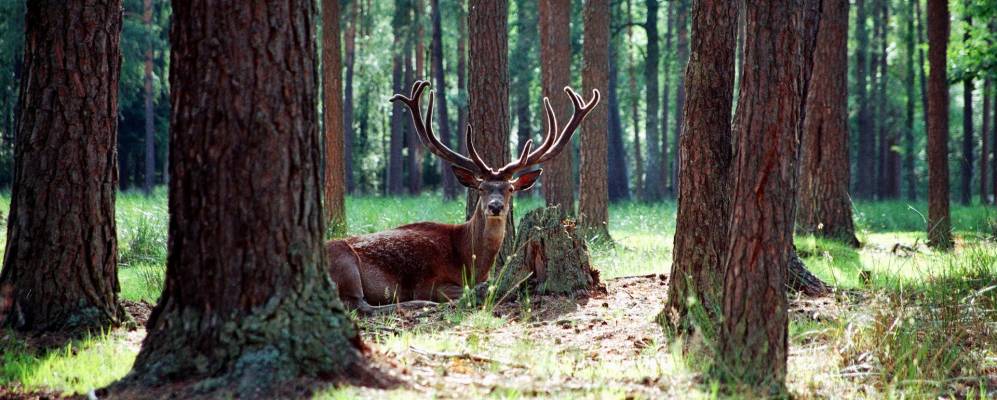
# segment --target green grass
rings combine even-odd
[[[837,317],[820,320],[794,320],[790,326],[791,344],[801,352],[814,351],[813,359],[791,359],[790,374],[791,390],[804,396],[883,397],[933,397],[950,394],[960,385],[970,388],[959,393],[971,395],[983,377],[997,370],[997,287],[997,248],[992,241],[995,212],[986,206],[954,207],[951,216],[960,248],[950,253],[936,253],[924,247],[924,203],[860,202],[854,206],[862,249],[854,249],[837,242],[806,236],[796,237],[797,248],[811,272],[838,288],[861,292],[842,301],[862,304]],[[485,308],[456,308],[444,321],[449,328],[469,332],[466,340],[455,340],[446,329],[418,326],[401,332],[375,336],[374,343],[388,353],[415,347],[429,351],[487,353],[498,359],[531,365],[530,374],[555,378],[567,374],[600,383],[611,377],[640,380],[650,376],[693,374],[681,364],[681,351],[671,351],[666,343],[656,343],[619,368],[619,364],[578,367],[585,354],[555,353],[528,336],[497,344],[491,335],[505,326],[528,323],[530,317],[517,321],[496,317]],[[0,331],[1,384],[79,393],[104,385],[124,375],[133,363],[140,339],[120,333],[90,337],[53,350],[38,352]],[[654,205],[626,202],[611,206],[610,233],[614,242],[592,241],[590,247],[593,263],[605,278],[669,272],[676,210],[673,201]],[[121,298],[156,302],[161,291],[166,261],[168,214],[165,190],[158,189],[151,198],[132,192],[118,194],[117,205]],[[364,234],[422,220],[456,223],[463,221],[464,200],[444,202],[435,194],[425,194],[414,198],[351,197],[347,199],[348,235]],[[611,388],[593,388],[585,392],[561,394],[553,397],[622,397],[627,393]],[[529,210],[543,205],[541,197],[516,199],[515,217],[520,218]],[[364,391],[350,388],[323,391],[318,398],[350,398]],[[491,398],[519,398],[533,395],[510,388],[490,393]],[[875,374],[842,377],[841,371],[873,364]],[[401,390],[373,397],[409,398],[413,393]],[[0,194],[0,212],[7,216],[10,194]],[[390,319],[363,321],[369,327],[392,324]],[[708,398],[717,389],[706,384],[703,395]],[[6,229],[1,229],[0,241],[5,240]]]

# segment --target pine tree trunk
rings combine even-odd
[[[145,135],[144,139],[145,145],[145,171],[143,185],[143,190],[146,195],[150,195],[154,184],[155,171],[156,167],[155,158],[155,128],[154,121],[155,117],[153,103],[154,99],[153,84],[153,48],[151,39],[152,31],[153,13],[152,0],[143,0],[143,23],[150,38],[145,42],[146,47],[144,57],[144,121]]]
[[[990,98],[992,86],[992,81],[988,78],[984,80],[983,93],[982,116],[983,121],[980,134],[982,143],[980,154],[980,200],[981,204],[989,204],[988,194],[989,176],[989,166],[990,160],[989,156],[991,144],[990,139]]]
[[[627,33],[628,43],[631,47],[628,53],[628,79],[630,98],[630,114],[632,119],[633,135],[633,145],[635,172],[634,171],[635,178],[634,187],[636,199],[641,201],[646,200],[645,190],[644,167],[641,145],[640,132],[640,123],[638,100],[638,89],[636,81],[637,69],[632,47],[635,46],[633,36],[633,23],[632,0],[627,0],[627,12],[628,24]]]
[[[468,99],[467,84],[467,21],[467,14],[464,8],[464,1],[459,3],[458,36],[457,51],[458,55],[457,66],[457,85],[460,102],[458,105],[458,112],[457,129],[454,135],[457,137],[458,151],[462,154],[467,154],[466,139],[466,135],[461,133],[467,126],[467,103]],[[472,213],[468,212],[467,217],[469,218]],[[469,196],[472,191],[468,190]]]
[[[328,379],[367,376],[356,327],[345,313],[325,268],[318,115],[316,108],[316,45],[311,32],[315,11],[313,2],[284,3],[276,1],[250,15],[244,12],[242,3],[176,2],[173,8],[171,78],[173,113],[171,117],[170,247],[164,291],[147,324],[148,333],[130,374],[114,389],[144,391],[149,386],[204,380],[189,390],[224,397],[265,397],[296,377]],[[214,43],[207,52],[202,43]],[[338,24],[331,30],[338,36]]]
[[[405,123],[402,130],[404,132],[405,144],[407,151],[405,159],[406,163],[407,177],[407,190],[408,194],[415,196],[421,192],[421,173],[420,140],[417,133],[410,124]],[[410,37],[408,43],[405,48],[406,60],[404,64],[403,80],[405,89],[401,93],[408,93],[411,86],[415,81],[418,65],[414,62],[415,48],[413,44],[414,39]],[[406,108],[405,113],[409,112]]]
[[[661,184],[662,180],[660,163],[662,160],[660,146],[660,130],[657,111],[659,107],[659,60],[660,56],[658,40],[658,0],[646,0],[646,20],[644,24],[647,39],[644,76],[646,102],[645,125],[645,141],[647,149],[645,186],[644,191],[644,200],[651,201],[660,200],[664,194],[664,189]]]
[[[681,332],[693,328],[695,322],[687,315],[691,306],[701,307],[712,321],[719,321],[723,269],[723,255],[727,249],[730,200],[730,169],[732,160],[730,123],[733,98],[734,62],[737,22],[737,4],[723,0],[694,0],[692,7],[692,35],[691,56],[683,78],[688,90],[688,99],[681,120],[687,134],[680,136],[682,151],[688,157],[680,158],[678,204],[670,284],[665,317]]]
[[[579,221],[587,236],[592,237],[597,235],[602,239],[609,239],[608,220],[608,182],[607,169],[608,157],[607,152],[609,113],[607,107],[596,107],[582,124],[580,160],[579,164],[581,188],[579,198]],[[608,65],[609,61],[610,19],[610,11],[609,0],[588,0],[584,7],[584,42],[582,75],[584,94],[592,93],[595,89],[606,93],[609,77]]]
[[[436,94],[436,109],[438,114],[437,129],[443,144],[450,147],[452,141],[449,120],[449,113],[447,104],[445,76],[443,61],[442,26],[439,0],[431,0],[431,17],[433,26],[431,51],[432,65]],[[455,178],[449,170],[448,164],[443,161],[441,171],[444,200],[456,200],[457,190]]]
[[[405,138],[403,130],[408,126],[405,122],[405,108],[401,103],[393,102],[392,109],[388,161],[386,193],[390,195],[400,195],[403,191],[403,171],[404,167],[403,150]],[[404,65],[408,51],[404,51],[410,42],[405,39],[405,33],[409,24],[410,0],[395,0],[395,13],[393,17],[392,24],[394,31],[393,47],[394,51],[392,73],[392,86],[395,93],[407,93],[408,89],[404,80]]]
[[[887,167],[889,155],[889,145],[887,137],[887,128],[890,116],[889,104],[886,93],[888,77],[887,45],[888,27],[887,2],[883,0],[877,0],[874,14],[876,43],[880,46],[875,55],[873,73],[876,77],[873,82],[875,112],[873,125],[875,133],[876,160],[875,167],[875,194],[877,199],[885,199],[889,197],[887,178]]]
[[[510,159],[509,140],[509,89],[508,66],[508,5],[507,0],[470,0],[467,23],[468,29],[469,59],[468,118],[475,127],[472,139],[475,146],[485,163],[496,168],[506,164]],[[513,208],[510,203],[504,242],[496,259],[496,264],[501,265],[512,252],[515,239]],[[477,191],[468,190],[467,219],[471,216],[477,203]]]
[[[14,180],[7,226],[7,242],[0,282],[0,291],[5,299],[0,305],[0,325],[35,332],[62,330],[78,331],[97,330],[119,325],[128,318],[118,302],[117,243],[115,227],[117,102],[121,58],[120,39],[122,17],[120,0],[75,2],[47,1],[28,1],[25,17],[24,77],[20,89],[20,111],[16,134]]]
[[[874,194],[875,168],[875,140],[872,129],[872,122],[869,107],[868,90],[866,86],[867,78],[870,74],[867,59],[869,48],[869,39],[866,25],[867,17],[867,11],[864,0],[856,0],[856,29],[855,34],[857,43],[854,56],[855,60],[855,85],[858,108],[857,118],[858,154],[856,177],[854,195],[859,198],[869,198]]]
[[[607,97],[607,104],[609,115],[608,138],[608,168],[609,172],[608,185],[608,198],[612,202],[630,199],[626,154],[623,137],[624,134],[620,106],[618,87],[619,68],[618,49],[620,48],[619,35],[616,39],[610,39],[609,60],[609,71]],[[618,13],[614,8],[614,20]]]
[[[801,168],[796,228],[798,232],[836,239],[854,246],[858,246],[852,216],[852,206],[848,191],[849,181],[849,148],[847,116],[847,56],[848,0],[824,0],[814,56],[813,71],[808,90],[801,143]]]
[[[949,132],[949,96],[946,69],[948,44],[950,28],[948,4],[946,0],[928,0],[927,6],[928,56],[931,72],[928,78],[927,94],[929,104],[926,115],[929,180],[929,210],[927,231],[930,245],[937,249],[949,249],[953,246],[950,221],[948,148]]]
[[[542,96],[548,97],[556,115],[563,121],[571,114],[572,110],[569,99],[563,92],[563,88],[570,85],[571,69],[571,57],[570,28],[571,0],[539,0],[539,22]],[[557,206],[567,215],[574,215],[573,152],[569,147],[544,165],[543,191],[547,206]]]
[[[906,187],[906,199],[912,201],[917,200],[917,177],[915,171],[914,157],[915,145],[914,141],[915,91],[914,83],[915,77],[915,24],[914,13],[913,9],[908,9],[905,37],[906,51],[906,70],[905,79],[906,101],[906,111],[904,141],[904,158],[903,165]],[[911,0],[916,3],[921,0]]]
[[[345,69],[343,105],[343,118],[342,125],[344,146],[343,146],[346,187],[346,193],[354,193],[356,189],[355,178],[353,173],[354,167],[353,155],[354,151],[355,132],[353,128],[354,120],[354,93],[353,84],[355,65],[355,50],[357,15],[356,2],[351,2],[348,24],[344,33],[345,59]]]
[[[676,62],[680,72],[677,85],[674,110],[675,114],[675,122],[673,140],[676,146],[672,156],[674,160],[673,176],[674,188],[675,193],[680,193],[682,180],[677,177],[681,174],[682,164],[682,159],[685,153],[680,145],[683,132],[683,118],[686,99],[685,76],[684,72],[689,59],[689,47],[688,29],[689,7],[688,0],[679,0],[678,7],[675,21],[677,25]]]
[[[425,51],[423,42],[424,32],[422,17],[424,7],[422,0],[414,0],[412,5],[413,9],[413,32],[409,39],[413,41],[414,62],[407,63],[408,67],[415,67],[409,70],[409,74],[405,82],[406,87],[410,87],[417,80],[425,80],[430,78],[425,75]],[[422,190],[422,170],[423,152],[421,142],[411,125],[406,124],[409,171],[409,186],[408,190],[411,195],[419,195]]]
[[[970,205],[972,197],[972,178],[974,167],[973,163],[975,148],[973,126],[973,99],[974,83],[972,78],[963,80],[963,104],[964,108],[963,117],[963,140],[961,166],[961,203],[964,205]],[[972,26],[972,21],[970,17],[966,17],[965,20],[967,25]],[[964,37],[965,41],[969,41],[971,37],[967,31]]]
[[[665,30],[664,45],[662,53],[664,54],[662,67],[663,75],[661,102],[661,111],[660,124],[662,128],[660,155],[661,182],[663,195],[677,196],[675,189],[677,185],[677,175],[672,172],[677,171],[677,162],[671,154],[678,154],[678,142],[669,140],[668,132],[670,107],[671,87],[671,79],[674,72],[674,53],[672,43],[672,39],[675,22],[675,12],[677,8],[674,3],[666,2],[667,7],[666,18],[667,25]],[[681,115],[676,114],[676,120],[680,119]],[[671,142],[672,149],[669,148]]]
[[[521,151],[527,141],[536,136],[531,123],[530,102],[530,89],[532,85],[532,75],[535,65],[535,60],[533,56],[537,33],[537,13],[534,1],[519,1],[516,8],[516,23],[517,38],[510,62],[511,90],[511,98],[514,117],[516,121],[517,153]],[[533,191],[522,191],[517,194],[520,198],[532,196]]]
[[[730,234],[725,263],[723,322],[720,332],[720,357],[729,373],[727,380],[745,383],[763,390],[768,389],[783,392],[788,351],[788,325],[787,300],[784,287],[791,254],[795,207],[798,138],[804,79],[801,6],[795,1],[772,0],[746,3],[745,68],[733,131],[738,138],[733,175]]]
[[[332,237],[341,237],[346,235],[345,180],[347,166],[344,157],[344,145],[341,62],[340,51],[339,24],[340,16],[338,0],[324,0],[322,4],[322,58],[323,113],[325,166],[323,187],[326,228]]]

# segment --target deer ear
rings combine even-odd
[[[477,189],[481,180],[471,171],[461,167],[455,165],[451,165],[452,170],[457,179],[462,185],[473,189]]]
[[[512,182],[513,186],[516,191],[523,191],[528,190],[533,187],[535,183],[539,177],[542,173],[543,169],[538,169],[533,171],[527,172],[519,176]]]

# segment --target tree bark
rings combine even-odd
[[[345,204],[345,180],[347,166],[344,157],[344,143],[342,89],[342,65],[340,53],[339,0],[324,0],[322,4],[322,70],[323,102],[324,110],[323,115],[325,164],[324,179],[324,200],[326,228],[332,237],[342,237],[346,235],[347,227]]]
[[[636,81],[637,69],[635,60],[633,54],[634,41],[633,36],[632,0],[627,0],[627,11],[628,25],[627,32],[628,44],[632,47],[628,53],[628,75],[630,98],[630,112],[632,119],[634,156],[635,174],[635,181],[634,186],[636,199],[641,201],[646,200],[645,190],[644,167],[641,145],[640,134],[638,95],[639,91]]]
[[[431,17],[433,26],[431,51],[432,65],[436,94],[436,107],[438,115],[437,125],[440,137],[443,144],[450,147],[452,141],[449,120],[449,114],[446,95],[446,88],[443,58],[442,29],[441,12],[438,0],[431,0]],[[448,164],[443,161],[441,171],[444,200],[455,200],[457,195],[457,188],[455,178],[449,169]]]
[[[972,177],[974,168],[973,161],[975,149],[973,126],[973,99],[974,83],[972,78],[963,79],[963,140],[961,166],[961,203],[964,205],[970,205],[972,197]],[[972,19],[966,16],[965,21],[967,26],[972,26]],[[963,39],[967,42],[972,38],[967,31]]]
[[[868,91],[866,85],[869,69],[867,59],[869,48],[869,39],[866,25],[867,17],[867,11],[864,0],[856,0],[856,27],[855,34],[857,43],[854,56],[855,60],[855,85],[858,108],[857,116],[858,154],[856,177],[854,195],[860,198],[868,198],[872,196],[874,187],[875,175],[875,138],[872,131],[868,97]]]
[[[526,142],[536,135],[531,124],[530,101],[530,91],[535,63],[534,52],[537,33],[537,12],[534,1],[520,0],[516,8],[516,23],[517,38],[513,52],[514,57],[510,60],[511,90],[511,100],[516,122],[517,150],[521,151]],[[533,194],[529,191],[523,191],[516,194],[521,197],[527,197]]]
[[[395,101],[392,106],[388,162],[386,193],[390,195],[401,195],[403,190],[403,171],[404,167],[403,150],[405,138],[404,133],[406,127],[405,118],[405,106]],[[393,47],[395,51],[393,59],[392,76],[392,86],[395,93],[404,93],[408,90],[403,74],[407,51],[403,51],[410,42],[404,37],[410,24],[410,0],[395,0],[395,12],[392,22],[394,32]]]
[[[570,85],[571,61],[570,24],[571,0],[539,0],[539,15],[541,78],[542,94],[549,99],[555,113],[563,122],[572,111],[568,97],[563,94],[563,88]],[[574,215],[573,152],[569,147],[544,165],[545,174],[542,187],[547,206],[559,205],[561,211],[567,215]]]
[[[21,83],[15,150],[14,182],[7,224],[7,242],[0,282],[0,325],[35,332],[63,330],[76,331],[97,330],[120,325],[128,318],[118,301],[117,252],[115,205],[117,185],[116,155],[117,101],[121,57],[120,40],[122,17],[120,0],[89,0],[73,2],[51,1],[28,1],[25,19],[24,78]]]
[[[946,70],[947,56],[947,46],[949,38],[950,27],[948,6],[946,0],[927,0],[928,59],[931,73],[928,77],[927,93],[929,105],[926,115],[929,180],[929,211],[927,228],[930,247],[945,250],[952,248],[949,194],[948,142],[949,138],[949,96]]]
[[[407,191],[409,195],[416,196],[421,192],[421,187],[422,179],[421,172],[420,140],[417,133],[410,124],[404,124],[403,129],[407,153],[405,159],[407,165],[406,169],[408,173],[407,178]],[[403,76],[404,88],[400,93],[407,93],[408,89],[417,78],[416,76],[418,65],[414,61],[415,50],[416,46],[413,45],[414,38],[410,37],[405,48],[405,59]],[[406,108],[405,113],[409,112]]]
[[[618,50],[621,45],[619,39],[611,38],[609,46],[609,69],[607,97],[607,104],[609,115],[608,138],[608,199],[612,202],[625,200],[630,198],[626,154],[623,137],[624,133],[621,114],[618,89],[619,67]],[[617,10],[613,9],[614,19],[618,19]]]
[[[470,0],[468,4],[469,10],[467,18],[469,51],[469,97],[468,118],[479,129],[474,129],[472,140],[485,163],[496,168],[506,164],[510,158],[509,139],[509,86],[508,63],[508,5],[507,0]],[[498,266],[504,264],[505,260],[512,252],[515,239],[513,208],[510,203],[505,236],[502,246],[496,259]],[[477,190],[468,190],[467,219],[471,216],[477,203]]]
[[[685,135],[679,136],[684,158],[680,158],[678,206],[670,284],[665,315],[673,326],[680,331],[690,331],[699,322],[715,323],[720,320],[721,292],[723,276],[723,254],[727,250],[730,201],[730,169],[732,160],[731,137],[731,117],[733,97],[734,61],[738,10],[735,3],[723,0],[694,0],[692,6],[692,35],[691,52],[683,81],[688,88],[688,101],[682,115]],[[701,307],[711,321],[697,321],[689,316],[689,307]]]
[[[663,133],[659,125],[657,110],[659,109],[659,61],[660,55],[658,39],[658,0],[645,0],[646,12],[646,20],[644,24],[647,40],[644,74],[646,103],[645,122],[645,141],[647,149],[645,186],[644,191],[644,201],[657,201],[663,198],[665,190],[662,186],[662,182],[660,136]]]
[[[990,97],[992,86],[991,80],[988,78],[984,80],[983,91],[982,118],[983,120],[980,134],[981,138],[980,165],[980,200],[981,204],[989,204],[988,194],[989,174],[990,176],[989,166],[990,160],[989,156],[991,144],[989,135],[990,129],[990,111],[991,106]]]
[[[145,43],[146,47],[144,57],[144,98],[145,158],[145,171],[143,185],[143,190],[146,195],[150,195],[153,187],[156,167],[155,158],[155,119],[153,103],[154,98],[153,85],[153,52],[152,33],[153,13],[152,0],[143,0],[143,21],[148,37]]]
[[[686,96],[685,70],[689,59],[689,39],[688,29],[689,7],[688,0],[681,0],[677,3],[678,7],[675,22],[677,26],[676,57],[676,61],[680,69],[679,79],[677,85],[674,110],[675,114],[675,121],[673,141],[675,148],[673,152],[674,166],[672,170],[672,177],[674,193],[680,193],[682,181],[679,177],[682,169],[682,159],[685,153],[680,146],[684,123],[683,119]]]
[[[457,83],[459,98],[457,127],[456,134],[459,151],[463,154],[467,154],[466,137],[461,130],[466,129],[467,123],[467,103],[468,99],[467,86],[467,76],[466,72],[467,62],[467,14],[463,7],[465,2],[461,1],[459,5],[458,36],[457,51],[458,55],[457,64]],[[467,216],[470,217],[470,211]]]
[[[582,124],[580,163],[579,167],[581,187],[579,199],[579,222],[589,238],[596,236],[602,239],[609,239],[608,220],[608,184],[607,167],[609,111],[606,107],[596,107]],[[584,39],[582,77],[584,93],[592,93],[594,89],[606,93],[609,77],[608,65],[609,61],[610,19],[610,11],[609,0],[588,0],[584,7]]]
[[[886,31],[885,26],[885,21],[882,16],[881,7],[883,0],[876,0],[871,4],[873,24],[870,76],[870,95],[871,99],[870,112],[872,117],[870,125],[872,138],[869,142],[873,146],[872,178],[869,197],[881,199],[885,193],[883,167],[885,163],[885,155],[883,151],[883,145],[885,141],[883,136],[888,112],[881,83],[886,81],[883,65],[885,58]]]
[[[804,79],[802,8],[798,2],[787,0],[747,2],[746,7],[745,67],[733,131],[738,137],[733,179],[729,245],[726,252],[723,305],[723,322],[720,332],[720,353],[727,372],[726,380],[745,383],[754,387],[783,392],[788,351],[788,318],[785,285],[787,269],[791,254],[795,208],[798,138]]]
[[[366,376],[358,331],[345,312],[327,272],[323,240],[323,221],[316,82],[313,2],[274,2],[249,14],[243,4],[198,1],[173,3],[171,78],[173,113],[171,117],[170,245],[164,291],[147,324],[148,333],[130,374],[115,387],[125,391],[178,382],[204,379],[195,389],[198,393],[217,392],[222,397],[265,397],[296,377],[327,378]]]
[[[357,17],[357,2],[351,2],[346,29],[344,33],[345,61],[345,68],[342,127],[343,131],[343,145],[346,187],[346,193],[354,193],[356,189],[353,158],[354,150],[355,132],[353,128],[354,120],[354,93],[353,84],[355,65],[355,49]]]
[[[904,141],[904,160],[903,165],[906,187],[906,198],[911,201],[917,200],[917,178],[915,170],[914,155],[915,148],[914,137],[915,97],[915,19],[913,9],[907,9],[907,22],[905,36],[907,58],[906,63],[905,85],[906,95],[906,111]],[[911,0],[916,3],[921,0]]]
[[[807,96],[801,143],[801,167],[796,228],[798,232],[835,239],[858,247],[852,216],[852,206],[848,191],[849,183],[849,145],[847,115],[847,56],[848,0],[823,0],[823,7],[813,59],[813,71]]]

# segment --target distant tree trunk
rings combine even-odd
[[[866,85],[867,78],[870,74],[867,59],[869,48],[869,39],[866,25],[867,17],[867,11],[864,0],[856,0],[856,29],[855,34],[857,43],[854,56],[855,60],[855,84],[858,107],[857,119],[858,151],[857,169],[854,196],[861,198],[868,198],[872,196],[875,177],[875,138],[872,131],[872,124],[869,107],[868,92]]]
[[[145,171],[143,185],[143,190],[146,195],[150,195],[153,187],[156,167],[155,158],[155,119],[153,103],[154,98],[153,85],[153,44],[151,38],[152,33],[153,13],[152,0],[143,0],[143,21],[148,37],[145,44],[144,77],[144,98],[145,158]]]
[[[634,183],[635,196],[637,200],[646,200],[644,181],[644,170],[640,136],[638,87],[636,81],[637,69],[635,60],[633,54],[633,47],[628,53],[628,75],[630,99],[630,113],[632,118],[635,167],[635,185]],[[633,36],[632,0],[627,0],[627,16],[628,20],[627,37],[629,46],[635,46]]]
[[[692,37],[691,56],[683,79],[688,88],[688,103],[682,118],[686,134],[679,137],[686,157],[678,159],[681,163],[673,257],[665,318],[678,330],[685,331],[694,328],[695,321],[688,317],[689,306],[701,307],[711,321],[719,321],[723,268],[723,255],[727,249],[730,199],[730,169],[732,160],[731,137],[731,117],[733,97],[734,61],[738,10],[736,3],[723,0],[694,0],[692,6]]]
[[[580,172],[579,221],[589,236],[598,235],[604,239],[609,239],[608,222],[608,178],[607,174],[609,110],[605,107],[596,107],[582,125],[580,160],[579,168]],[[584,7],[584,43],[582,76],[584,92],[587,96],[594,90],[605,92],[608,84],[609,76],[610,5],[608,0],[587,0]]]
[[[883,134],[888,112],[880,83],[885,81],[886,77],[883,73],[883,62],[885,58],[885,51],[881,51],[881,46],[886,47],[885,22],[881,13],[881,5],[885,2],[882,0],[874,0],[870,6],[873,22],[873,29],[870,55],[871,63],[869,75],[870,83],[870,94],[871,100],[870,109],[871,121],[870,125],[872,138],[870,142],[873,148],[872,178],[869,197],[882,199],[884,193],[882,167],[885,162],[885,155],[883,151]]]
[[[961,203],[964,205],[970,205],[972,196],[972,176],[974,168],[973,161],[975,149],[973,126],[973,99],[974,83],[972,78],[963,79],[963,104],[964,108],[963,117],[963,141],[961,163]],[[972,26],[972,19],[966,16],[965,21],[968,26]],[[972,38],[967,31],[963,39],[967,42]]]
[[[403,190],[403,150],[405,138],[404,133],[405,125],[404,121],[405,107],[398,102],[394,102],[392,106],[390,141],[388,163],[386,193],[390,195],[400,195]],[[395,93],[407,93],[407,89],[403,74],[404,65],[408,40],[405,39],[405,33],[409,24],[409,0],[395,0],[395,12],[392,24],[394,31],[393,47],[394,51],[392,74],[392,86]]]
[[[407,192],[412,196],[418,195],[421,191],[421,161],[419,149],[420,145],[417,133],[410,124],[404,124],[405,147],[407,148],[406,162],[407,162],[408,177]],[[401,93],[408,93],[413,82],[417,79],[415,75],[418,67],[414,62],[414,47],[410,44],[406,46],[405,54],[406,60],[403,74],[404,88]]]
[[[796,228],[798,232],[814,234],[839,240],[854,246],[858,246],[852,216],[852,206],[849,194],[849,148],[847,114],[847,58],[848,0],[823,0],[823,8],[813,60],[813,71],[809,86],[801,144],[801,167]]]
[[[356,2],[351,2],[349,19],[344,33],[345,49],[345,74],[343,104],[343,119],[342,123],[344,144],[343,148],[346,185],[346,193],[354,193],[356,189],[355,178],[353,173],[354,167],[353,155],[355,150],[355,132],[353,128],[354,120],[354,92],[353,85],[355,61],[355,50],[357,15]]]
[[[424,34],[424,29],[423,16],[425,6],[422,0],[413,0],[413,13],[414,17],[413,21],[415,28],[414,36],[415,46],[415,66],[414,79],[420,80],[425,79],[425,59]]]
[[[906,198],[912,201],[917,199],[917,177],[915,172],[914,155],[915,150],[914,135],[915,101],[915,30],[915,21],[913,9],[907,9],[907,23],[905,37],[907,58],[906,63],[905,85],[906,95],[906,112],[904,142],[904,160],[903,165],[906,187]],[[916,3],[921,0],[911,0]]]
[[[340,16],[338,0],[322,0],[322,44],[323,104],[324,108],[323,117],[325,157],[324,186],[324,201],[326,226],[329,234],[333,237],[341,237],[346,235],[345,185],[346,169],[344,154],[344,143],[342,89],[342,65],[340,51],[339,24]]]
[[[535,62],[533,51],[535,47],[537,32],[537,12],[535,6],[535,1],[521,0],[517,4],[516,21],[517,39],[512,53],[514,57],[510,60],[511,90],[510,94],[516,121],[517,149],[521,151],[526,142],[536,135],[531,123],[530,102],[530,89],[532,85],[532,78]],[[523,197],[532,196],[532,191],[519,192],[518,196]]]
[[[997,204],[997,87],[992,92],[993,100],[991,104],[994,106],[991,116],[992,117],[991,124],[991,142],[994,155],[991,166],[991,187],[993,195],[993,204]],[[997,30],[997,22],[990,24],[992,30]]]
[[[929,179],[929,210],[927,231],[930,245],[938,249],[950,249],[953,245],[951,234],[951,228],[949,198],[949,168],[948,164],[949,116],[948,108],[949,102],[948,84],[946,69],[948,44],[950,28],[948,4],[946,0],[927,0],[927,15],[930,73],[927,86],[929,106],[926,114]]]
[[[682,180],[679,178],[683,164],[682,159],[685,153],[680,146],[684,123],[683,119],[686,94],[685,69],[689,59],[689,46],[688,29],[689,7],[688,0],[681,0],[677,3],[678,9],[676,17],[677,31],[676,60],[680,72],[677,86],[674,111],[675,115],[675,121],[673,141],[676,145],[673,157],[675,161],[673,171],[674,193],[680,193]],[[734,20],[736,22],[736,13]]]
[[[626,161],[626,153],[623,141],[623,130],[618,89],[619,62],[618,55],[618,50],[620,46],[619,40],[610,38],[609,53],[609,71],[607,97],[607,104],[609,115],[608,138],[608,170],[609,174],[608,183],[608,195],[611,202],[625,200],[630,197],[629,188],[629,180]],[[613,10],[615,16],[617,10]]]
[[[570,31],[571,0],[539,0],[539,15],[541,78],[542,94],[549,99],[556,115],[563,121],[572,113],[569,99],[563,92],[564,87],[570,85],[571,69],[571,54]],[[560,205],[561,210],[567,215],[574,215],[573,154],[569,147],[544,165],[543,191],[547,206]]]
[[[274,2],[249,15],[241,3],[176,2],[173,6],[171,77],[172,96],[171,137],[170,228],[169,255],[164,291],[147,324],[148,333],[130,374],[117,386],[125,390],[210,378],[222,397],[265,397],[293,378],[364,377],[366,372],[356,327],[346,315],[324,266],[321,178],[314,35],[306,34],[314,25],[314,2]],[[210,51],[199,51],[208,42],[214,43]],[[204,123],[203,115],[213,116],[210,124]],[[338,24],[332,24],[334,36],[339,34]]]
[[[414,69],[411,73],[410,78],[406,80],[406,87],[410,87],[415,80],[426,80],[430,78],[425,73],[424,25],[423,21],[424,5],[423,0],[413,0],[413,18],[414,35],[412,39],[414,43]],[[405,124],[407,132],[409,157],[409,192],[413,195],[421,194],[423,181],[422,170],[423,153],[422,144],[410,124]]]
[[[927,74],[925,68],[926,59],[924,47],[920,45],[925,44],[923,22],[921,15],[921,7],[920,9],[921,0],[913,0],[914,4],[915,21],[917,22],[917,30],[918,56],[919,82],[921,90],[922,110],[923,115],[927,118],[928,111],[929,107],[927,83]]]
[[[980,134],[982,141],[980,163],[980,198],[981,204],[989,204],[988,194],[989,170],[990,135],[990,103],[990,99],[992,84],[990,78],[984,79],[983,93],[982,116],[983,120]]]
[[[122,18],[120,1],[87,0],[74,2],[50,1],[28,1],[25,17],[24,76],[20,86],[20,113],[16,136],[14,178],[7,224],[7,241],[0,281],[0,326],[36,332],[61,330],[94,331],[119,325],[128,317],[118,303],[117,246],[115,219],[116,167],[117,100],[121,58],[120,37]]]
[[[436,94],[436,107],[438,115],[437,125],[439,134],[444,145],[450,147],[452,142],[449,121],[449,117],[446,94],[446,87],[443,60],[442,28],[441,23],[441,12],[438,0],[431,0],[431,16],[433,28],[432,35],[431,55]],[[443,190],[444,200],[455,200],[457,195],[457,187],[454,177],[446,163],[441,163],[442,167],[441,171]]]
[[[804,63],[801,43],[803,27],[799,2],[772,0],[746,3],[745,67],[734,126],[737,146],[733,177],[729,246],[726,254],[723,305],[723,323],[720,330],[720,356],[729,373],[725,378],[760,388],[784,387],[788,349],[788,321],[787,300],[784,287],[791,254],[795,202],[798,137],[802,99]]]
[[[462,132],[467,126],[467,103],[468,99],[466,65],[467,67],[467,14],[463,7],[465,2],[461,1],[458,5],[459,9],[457,54],[458,52],[457,69],[457,84],[460,103],[458,106],[458,115],[456,135],[459,151],[463,154],[467,154],[467,150],[465,140],[465,136]]]
[[[675,22],[676,7],[674,3],[664,2],[667,6],[666,19],[667,25],[665,31],[663,54],[663,89],[661,99],[661,115],[660,119],[661,133],[661,145],[659,157],[660,175],[663,196],[677,196],[677,175],[672,172],[678,170],[677,160],[673,155],[678,153],[679,145],[677,138],[671,142],[671,150],[668,133],[671,91],[671,79],[674,73],[674,53],[672,43],[672,39]],[[676,120],[681,118],[681,114],[676,114]]]
[[[468,4],[469,52],[469,119],[475,127],[472,139],[483,160],[489,165],[497,168],[507,163],[510,157],[509,140],[509,87],[508,64],[508,0],[470,0]],[[513,209],[510,204],[505,239],[495,262],[499,265],[504,264],[505,258],[512,254],[515,238]],[[477,202],[477,191],[469,190],[466,217],[469,219]]]
[[[661,184],[662,180],[661,165],[660,135],[662,132],[659,127],[657,110],[659,109],[659,72],[658,63],[660,57],[658,39],[658,0],[645,0],[646,11],[646,20],[644,24],[647,40],[644,75],[646,96],[645,131],[647,150],[647,163],[644,193],[644,199],[648,201],[659,201],[663,196],[665,191]]]

